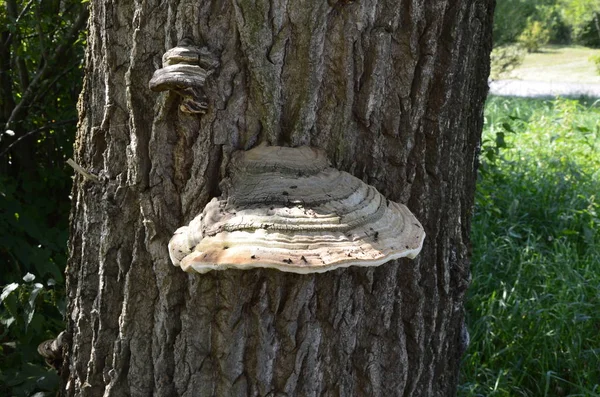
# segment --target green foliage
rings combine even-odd
[[[58,284],[53,279],[49,279],[46,285],[35,283],[35,276],[28,272],[21,282],[14,282],[3,287],[0,299],[2,306],[0,316],[0,395],[29,396],[37,392],[49,392],[55,390],[58,385],[58,377],[55,371],[48,368],[37,351],[37,345],[43,341],[54,337],[65,327],[61,319],[64,314],[64,299],[63,286]]]
[[[536,7],[537,19],[541,21],[546,29],[549,31],[549,43],[556,44],[570,44],[571,40],[571,28],[566,23],[563,16],[562,8],[557,4],[553,4],[549,5],[539,5]]]
[[[524,51],[520,46],[514,45],[505,45],[505,46],[494,47],[490,56],[491,68],[490,77],[493,79],[498,79],[520,65],[523,61],[525,55]]]
[[[582,45],[594,48],[600,48],[600,13],[596,13],[594,17],[589,19],[583,26],[578,37],[577,36],[577,41]]]
[[[464,358],[461,396],[600,396],[600,311],[600,156],[600,107],[597,102],[587,106],[572,100],[549,101],[499,98],[490,98],[487,105],[482,158],[482,171],[476,195],[476,211],[473,222],[473,280],[467,303],[468,324],[471,334],[471,344]]]
[[[4,286],[0,307],[1,332],[0,379],[0,395],[26,396],[37,391],[50,391],[56,386],[56,374],[44,362],[37,352],[37,345],[42,341],[56,336],[64,327],[63,273],[66,262],[66,248],[71,171],[65,166],[65,160],[71,156],[77,118],[76,103],[81,87],[83,48],[88,7],[79,0],[59,1],[55,0],[33,1],[7,0],[0,3],[0,262],[3,270],[0,274],[0,286]],[[36,276],[37,283],[32,282],[32,275]]]
[[[523,42],[528,47],[533,44],[531,51],[536,51],[540,41],[535,39],[536,36],[542,36],[543,40],[554,44],[568,44],[572,43],[592,47],[600,47],[600,1],[596,0],[503,0],[497,2],[494,18],[494,41],[496,46],[501,46],[517,42]]]
[[[529,19],[525,28],[519,36],[517,41],[529,52],[538,52],[540,48],[548,43],[550,38],[550,31],[545,27],[543,23],[537,20]]]
[[[536,14],[535,2],[524,0],[503,0],[497,2],[494,15],[494,27],[493,36],[495,45],[500,46],[516,42],[518,37],[526,27],[528,18]]]
[[[558,0],[562,7],[564,19],[571,27],[573,41],[584,45],[600,47],[600,2],[597,0]]]
[[[0,213],[0,258],[3,264],[2,284],[17,280],[24,274],[30,272],[45,279],[50,277],[62,283],[64,267],[66,262],[67,219],[70,206],[68,191],[70,183],[65,167],[56,169],[39,168],[34,176],[19,181],[0,176],[0,208],[4,209]]]
[[[600,75],[600,55],[596,55],[598,56],[592,56],[590,57],[590,61],[594,63],[596,68],[597,73]]]

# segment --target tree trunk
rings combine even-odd
[[[206,1],[178,0],[141,2],[92,0],[84,88],[80,103],[80,124],[76,147],[76,162],[99,178],[98,183],[78,175],[75,179],[68,270],[68,334],[72,336],[63,367],[64,395],[101,396],[449,396],[456,392],[459,362],[465,346],[463,303],[469,280],[469,230],[491,47],[493,0],[367,1]],[[262,142],[287,146],[310,145],[325,149],[334,167],[350,172],[375,187],[391,200],[406,204],[422,223],[427,233],[423,250],[415,260],[397,260],[375,268],[347,268],[321,274],[299,275],[270,270],[216,271],[202,275],[185,273],[170,263],[166,246],[174,231],[194,218],[211,198],[220,195],[219,183],[233,150],[246,150]],[[177,95],[151,93],[147,84],[165,52],[185,36],[208,48],[221,64],[205,83],[210,110],[200,117],[179,112]]]

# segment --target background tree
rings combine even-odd
[[[585,45],[596,47],[600,47],[600,3],[595,0],[560,0],[560,3],[563,7],[563,11],[564,17],[567,22],[572,28],[572,33],[574,40]]]
[[[497,2],[494,21],[494,31],[493,35],[494,41],[494,46],[500,46],[516,42],[518,37],[527,28],[528,19],[536,15],[536,7],[535,2],[524,0],[506,0]]]
[[[494,30],[494,42],[495,48],[520,41],[532,42],[531,36],[540,36],[535,42],[539,47],[545,45],[548,40],[552,44],[575,44],[593,47],[600,47],[600,3],[594,0],[508,0],[498,2],[495,13]],[[528,36],[531,38],[523,37],[519,41],[520,36]],[[548,31],[542,35],[538,33]]]
[[[313,1],[282,3],[236,1],[112,3],[93,1],[75,161],[99,178],[98,183],[77,175],[74,188],[69,261],[67,275],[69,347],[63,369],[65,395],[377,395],[446,396],[456,392],[459,359],[465,347],[462,304],[469,277],[468,245],[477,155],[488,76],[493,5],[491,1],[458,1],[350,3]],[[211,197],[219,194],[218,182],[233,150],[251,148],[260,142],[292,146],[308,144],[325,149],[334,165],[371,183],[391,199],[406,203],[422,222],[428,234],[425,247],[416,261],[396,261],[374,269],[348,269],[307,276],[263,270],[213,272],[202,276],[186,274],[171,265],[165,248],[174,230],[196,216]],[[146,87],[164,52],[185,35],[204,45],[221,60],[219,70],[207,81],[208,113],[200,118],[178,112],[179,97],[151,93]]]

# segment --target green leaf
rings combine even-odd
[[[510,124],[506,122],[504,122],[503,124],[502,122],[502,127],[507,131],[511,133],[515,133],[515,132]]]
[[[518,233],[511,228],[510,228],[508,232],[509,236],[515,238],[519,239],[522,238],[522,235]]]
[[[10,328],[10,326],[14,323],[15,319],[14,317],[9,317],[11,318],[2,319],[1,318],[0,323],[5,326],[5,328]]]
[[[495,150],[492,148],[488,148],[485,148],[485,152],[484,154],[487,159],[491,162],[492,162],[495,160],[496,156]]]
[[[35,280],[35,276],[33,274],[29,273],[27,273],[23,278],[24,281],[27,282],[31,282]]]
[[[43,290],[43,284],[39,283],[35,283],[33,287],[33,289],[30,294],[29,300],[29,304],[31,307],[35,307],[35,301],[40,292]]]
[[[1,295],[0,296],[0,303],[1,303],[14,291],[19,287],[19,284],[17,283],[11,283],[4,287]]]
[[[575,126],[575,129],[581,132],[588,132],[588,133],[592,131],[588,128],[584,126]]]
[[[36,383],[38,388],[48,391],[54,391],[58,388],[59,382],[59,378],[56,372],[52,370],[47,370],[46,374],[37,379]],[[48,395],[47,393],[43,395]]]
[[[505,139],[505,134],[502,132],[497,132],[496,135],[496,146],[499,148],[506,148],[507,146]]]
[[[32,320],[36,310],[35,301],[40,292],[43,290],[43,285],[39,283],[35,283],[33,289],[30,294],[27,307],[25,309],[25,329],[27,330]]]

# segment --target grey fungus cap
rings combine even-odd
[[[154,92],[170,91],[179,95],[182,99],[180,110],[185,113],[202,114],[208,110],[208,102],[203,89],[206,79],[218,65],[218,61],[214,59],[207,49],[194,46],[190,39],[186,38],[181,40],[178,46],[169,50],[163,55],[162,62],[163,67],[155,71],[148,87]]]

